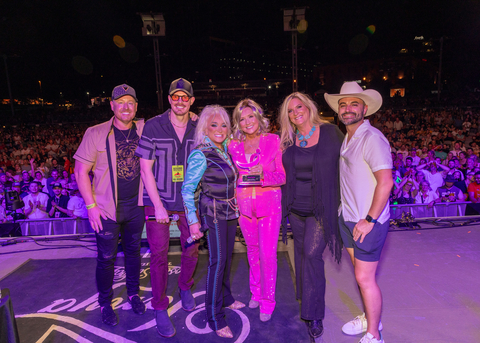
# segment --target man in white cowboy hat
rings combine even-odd
[[[376,90],[364,90],[355,82],[344,82],[339,94],[325,94],[325,98],[329,106],[338,114],[339,120],[345,124],[347,131],[341,150],[340,163],[341,205],[339,211],[339,226],[343,242],[351,258],[354,267],[355,275],[363,301],[365,313],[357,317],[343,326],[342,331],[347,334],[354,335],[366,332],[359,343],[373,343],[384,342],[381,332],[382,326],[380,320],[382,305],[382,294],[377,284],[375,275],[383,246],[388,232],[390,216],[388,202],[391,189],[393,185],[392,174],[392,161],[389,143],[383,134],[377,129],[373,127],[365,117],[374,113],[382,106],[382,97]]]

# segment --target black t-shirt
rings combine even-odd
[[[316,149],[316,145],[304,148],[295,146],[295,174],[296,178],[295,189],[295,198],[291,208],[291,211],[296,214],[302,216],[313,216],[313,200],[312,196],[313,192],[312,188],[313,170],[313,161]]]
[[[124,205],[137,205],[138,199],[140,176],[140,164],[139,157],[135,156],[135,151],[138,145],[139,137],[136,132],[136,127],[134,123],[130,130],[120,130],[114,126],[114,130],[116,147],[117,173],[118,203]]]

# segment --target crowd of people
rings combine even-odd
[[[383,98],[375,90],[364,90],[355,82],[346,82],[338,94],[325,94],[325,101],[346,127],[346,134],[318,116],[318,107],[307,94],[296,92],[286,97],[279,109],[277,127],[273,133],[262,107],[251,99],[239,101],[231,117],[220,105],[207,105],[197,117],[190,109],[195,100],[191,83],[181,78],[171,82],[168,98],[171,109],[146,121],[137,117],[138,103],[135,90],[125,83],[114,88],[110,105],[114,115],[108,121],[89,127],[78,125],[55,132],[45,129],[20,131],[4,128],[0,142],[2,152],[0,179],[1,191],[7,196],[16,190],[25,207],[13,209],[13,215],[36,219],[70,216],[87,218],[95,233],[98,251],[96,277],[102,321],[108,325],[117,325],[120,320],[112,307],[114,270],[118,241],[112,238],[121,236],[125,258],[127,295],[133,311],[140,316],[146,312],[139,285],[141,236],[145,223],[151,254],[152,305],[158,333],[163,337],[172,337],[177,330],[168,314],[169,300],[167,295],[169,222],[175,215],[181,235],[182,256],[178,287],[183,309],[189,313],[197,307],[192,293],[200,237],[206,236],[210,254],[206,285],[205,304],[208,326],[220,337],[233,338],[233,333],[226,320],[225,307],[237,310],[247,305],[235,299],[231,291],[230,272],[237,222],[245,238],[250,268],[249,285],[251,296],[248,307],[259,308],[259,319],[265,323],[272,318],[276,304],[276,252],[280,229],[287,244],[287,222],[293,232],[297,299],[301,301],[301,316],[312,339],[322,336],[325,313],[325,274],[322,254],[327,247],[339,264],[344,246],[352,261],[365,312],[343,326],[342,331],[350,335],[366,333],[360,342],[383,343],[381,320],[382,300],[375,274],[389,225],[389,204],[423,203],[432,206],[436,203],[480,199],[480,186],[478,114],[465,112],[460,123],[445,112],[425,112],[422,117],[408,111],[379,111]]]
[[[392,173],[395,182],[390,199],[390,204],[426,204],[430,207],[439,202],[470,201],[475,204],[480,198],[480,185],[477,181],[477,176],[480,180],[480,148],[479,115],[468,110],[463,114],[463,118],[453,118],[449,112],[443,111],[439,113],[427,111],[420,119],[411,113],[393,113],[386,111],[370,120],[373,126],[381,130],[390,142],[392,158],[394,166]],[[470,210],[476,213],[475,206],[469,206]]]
[[[419,113],[411,111],[395,111],[387,109],[380,110],[370,119],[371,125],[381,130],[390,143],[394,165],[394,188],[391,193],[390,204],[403,204],[424,203],[431,206],[436,202],[471,201],[476,204],[480,199],[480,184],[476,174],[480,172],[480,113],[469,109],[426,110]],[[80,140],[88,125],[84,123],[61,126],[43,125],[19,128],[13,127],[0,129],[0,200],[1,206],[0,213],[5,213],[5,185],[11,184],[14,189],[20,188],[20,192],[22,198],[30,192],[29,187],[30,181],[39,182],[39,192],[48,194],[52,198],[52,183],[59,182],[62,186],[62,194],[68,197],[76,185],[74,170],[75,162],[72,157],[78,148]],[[278,132],[279,123],[270,123],[269,132]],[[2,221],[11,220],[13,216],[0,215]],[[18,218],[23,218],[19,211]]]
[[[0,169],[0,222],[4,223],[21,219],[42,219],[68,217],[75,218],[87,218],[88,216],[85,203],[78,189],[74,173],[70,174],[63,166],[47,166],[42,164],[43,170],[35,166],[32,158],[31,170],[23,170],[18,173],[7,167],[4,173],[3,168]]]

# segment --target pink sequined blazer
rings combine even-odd
[[[282,152],[280,149],[280,138],[274,134],[261,134],[259,145],[260,153],[260,163],[263,168],[263,175],[262,186],[237,186],[237,200],[241,214],[252,218],[252,200],[256,199],[256,210],[255,217],[262,217],[274,214],[281,213],[281,185],[285,184],[286,180],[286,176],[282,161]],[[229,151],[234,162],[238,161],[242,163],[247,163],[245,154],[244,143],[237,140],[232,140],[229,146]],[[248,169],[238,168],[239,172],[238,183],[241,180],[243,175],[248,174]]]

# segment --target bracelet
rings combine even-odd
[[[91,209],[97,206],[96,203],[92,203],[92,204],[86,206],[87,210]]]

